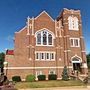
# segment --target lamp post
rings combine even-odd
[[[5,61],[4,64],[5,75],[7,76],[8,66],[8,62]]]

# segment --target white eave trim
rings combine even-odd
[[[35,20],[39,17],[44,13],[46,13],[54,23],[54,19],[45,11],[42,11],[35,19]]]

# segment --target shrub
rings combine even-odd
[[[49,74],[48,76],[48,80],[57,80],[57,75],[55,74]]]
[[[6,75],[1,75],[0,78],[0,86],[4,85],[8,85],[9,83],[9,81]]]
[[[4,76],[3,86],[4,85],[8,85],[9,84],[9,80],[8,80],[7,76]]]
[[[69,77],[67,67],[65,66],[62,73],[62,80],[66,80],[65,81],[69,80]]]
[[[88,77],[87,77],[82,81],[86,84],[88,83]]]
[[[27,75],[26,78],[27,83],[28,82],[32,82],[35,81],[35,76],[33,75]]]
[[[38,80],[41,81],[46,80],[46,75],[38,75]]]
[[[16,82],[20,82],[21,81],[21,77],[19,76],[14,76],[13,75],[12,80]]]

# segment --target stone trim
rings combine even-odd
[[[53,68],[54,69],[58,68],[59,70],[59,68],[62,69],[65,67],[63,66],[59,67],[6,67],[8,68],[4,67],[4,69],[9,69],[7,70],[11,69],[9,70],[17,69],[15,70],[22,69],[49,69]],[[72,68],[72,66],[67,67],[70,68]]]

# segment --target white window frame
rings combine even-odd
[[[46,60],[49,60],[50,60],[50,53],[46,52],[45,54]],[[47,59],[47,53],[49,56],[48,55],[49,58]]]
[[[78,31],[79,29],[79,21],[77,17],[73,16],[69,16],[68,19],[68,24],[69,30],[73,30]]]
[[[70,46],[73,47],[80,47],[80,38],[70,38]],[[75,45],[75,40],[78,40],[78,46]],[[73,45],[71,45],[71,40],[73,40]]]
[[[36,73],[37,77],[38,75],[42,75],[44,73],[40,70],[36,71]]]
[[[49,74],[51,74],[52,71],[54,75],[55,73],[56,75],[56,71],[54,70],[49,70]]]
[[[40,60],[40,53],[36,52],[35,55],[35,59],[37,60]],[[38,59],[37,58],[37,53],[38,55]]]
[[[76,30],[79,30],[79,25],[78,18],[76,17],[73,18],[74,26],[73,24],[74,28],[72,29]]]
[[[52,52],[48,51],[50,52],[46,51],[35,51],[35,60],[38,61],[55,61],[55,52],[51,51]],[[44,58],[42,60],[41,56],[42,58],[42,52],[44,54]],[[47,59],[47,52],[49,56],[49,59]],[[51,55],[53,52],[53,58],[52,60]],[[39,56],[38,55],[39,59],[38,60],[36,54],[37,56],[37,52]]]
[[[45,54],[46,53],[42,52],[40,54],[40,60],[44,60],[45,60]],[[42,58],[42,53],[43,55],[43,59]]]
[[[36,71],[36,80],[38,80],[37,76],[38,78],[38,76],[43,74],[44,73],[40,70]]]
[[[42,43],[40,42],[40,44],[38,44],[37,40],[38,41],[38,39],[36,39],[37,44],[40,45]],[[37,33],[41,35],[41,33]],[[41,41],[41,40],[40,41]]]
[[[54,41],[55,37],[53,33],[54,32],[52,32],[45,28],[44,28],[40,30],[39,30],[35,33],[36,41],[36,46],[54,46]],[[43,31],[47,32],[47,44],[45,45],[43,45]],[[38,44],[37,41],[37,34],[40,33],[41,33],[41,44]],[[52,45],[49,45],[48,40],[49,42],[48,37],[49,34],[53,35],[52,36]]]
[[[53,53],[50,53],[50,60],[56,60],[55,59],[55,52]],[[51,58],[52,56],[51,55],[53,54],[53,59]]]

